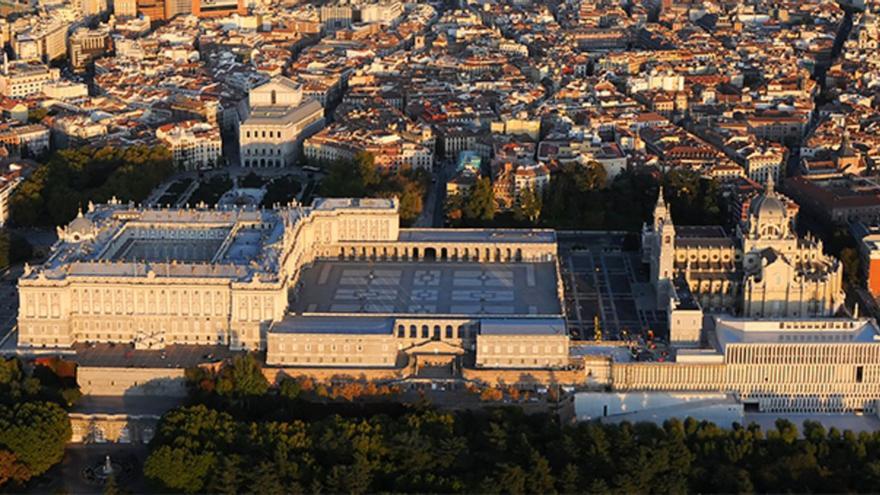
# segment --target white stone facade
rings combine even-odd
[[[743,319],[718,317],[709,333],[710,349],[689,352],[679,351],[676,362],[660,363],[611,363],[612,390],[717,391],[731,393],[746,404],[756,404],[761,411],[808,413],[817,412],[877,412],[876,402],[880,394],[880,334],[875,321],[866,319],[836,319],[828,318],[806,319]]]
[[[309,208],[293,205],[274,210],[234,209],[143,209],[113,201],[108,205],[94,206],[59,231],[59,239],[45,264],[27,269],[19,281],[19,347],[66,348],[77,342],[133,343],[136,348],[151,349],[173,344],[222,344],[234,349],[266,349],[268,328],[284,319],[289,305],[289,290],[296,288],[302,269],[318,259],[455,260],[500,262],[509,261],[555,261],[556,249],[555,236],[549,231],[524,231],[517,236],[511,231],[465,231],[420,229],[400,230],[396,199],[321,199]],[[420,318],[398,318],[387,336],[399,345],[438,338],[471,348],[476,332],[471,321],[430,321]],[[283,334],[271,338],[268,345],[304,345]],[[278,363],[286,362],[285,351],[277,353]],[[387,363],[385,357],[372,364]]]
[[[294,165],[299,157],[302,141],[322,128],[324,124],[324,110],[320,103],[313,99],[303,99],[301,87],[287,78],[278,76],[268,83],[251,90],[249,97],[249,115],[239,126],[239,140],[241,165],[245,167],[282,167]]]
[[[3,67],[3,71],[0,75],[0,95],[12,98],[21,98],[41,92],[45,84],[53,81],[57,81],[60,77],[60,70],[56,68],[50,68],[45,65],[37,63],[10,63],[6,62]]]
[[[751,203],[747,221],[738,228],[735,237],[729,237],[718,227],[675,226],[661,194],[655,209],[653,224],[644,228],[642,238],[643,259],[651,265],[650,279],[657,289],[658,305],[664,308],[671,293],[671,285],[676,277],[683,277],[695,297],[704,309],[732,312],[755,317],[785,317],[828,316],[834,314],[845,301],[842,286],[842,264],[836,259],[823,253],[821,241],[798,237],[793,229],[793,221],[784,202],[775,191],[773,177],[769,176],[765,193]]]
[[[211,168],[217,165],[222,154],[222,141],[219,129],[207,123],[194,121],[187,121],[174,124],[168,124],[157,129],[156,136],[168,145],[171,150],[175,165],[186,170],[191,170]]]

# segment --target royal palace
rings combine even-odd
[[[113,201],[100,207],[92,205],[58,233],[59,239],[50,258],[41,267],[27,267],[20,281],[19,347],[66,348],[78,343],[132,343],[135,349],[160,349],[170,345],[223,345],[235,350],[266,350],[269,364],[319,366],[396,366],[399,352],[428,342],[462,351],[476,349],[479,340],[485,345],[477,363],[487,367],[507,365],[551,367],[567,365],[568,339],[563,319],[554,232],[545,230],[476,230],[400,229],[396,199],[320,199],[310,207],[292,205],[276,209],[143,209]]]

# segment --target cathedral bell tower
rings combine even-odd
[[[653,223],[650,236],[645,236],[644,242],[650,242],[650,261],[651,282],[657,294],[658,302],[667,300],[671,283],[674,276],[674,260],[675,230],[670,211],[665,201],[663,190],[661,185],[653,215]]]

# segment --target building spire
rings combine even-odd
[[[659,189],[658,196],[653,215],[654,217],[654,229],[656,230],[660,227],[661,223],[671,223],[671,218],[669,210],[665,200],[662,184]]]
[[[771,172],[768,176],[766,185],[765,190],[765,196],[771,196],[775,195],[775,180]]]

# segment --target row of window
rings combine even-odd
[[[306,343],[301,346],[304,352],[312,352],[313,348],[319,352],[325,352],[328,347],[331,352],[338,352],[340,349],[345,352],[351,352],[352,348],[351,344],[345,344],[341,345],[335,344],[325,344],[321,343],[314,345],[310,343]],[[300,345],[296,343],[286,346],[284,342],[278,342],[278,351],[284,352],[288,347],[290,351],[295,352],[300,351]],[[364,348],[362,344],[358,344],[353,347],[358,352],[363,352]],[[388,344],[382,344],[382,351],[388,351]]]
[[[298,363],[303,364],[327,364],[338,363],[340,364],[347,363],[361,364],[365,363],[364,358],[360,356],[347,356],[338,358],[334,356],[325,359],[325,357],[295,356],[290,357],[286,356],[279,356],[277,362],[294,364]],[[378,361],[385,364],[393,364],[394,358],[390,356],[386,356],[378,360]],[[377,360],[371,360],[366,363],[374,362]]]
[[[249,160],[244,160],[244,167],[281,167],[284,165],[284,161],[281,159],[268,159],[262,158],[258,160],[257,159]]]
[[[282,131],[274,131],[270,130],[268,131],[264,130],[260,131],[251,131],[247,130],[244,135],[248,138],[282,138]]]
[[[484,345],[480,346],[480,353],[486,354],[514,354],[518,348],[518,354],[523,354],[527,353],[528,345],[522,344],[516,346],[512,344],[506,344],[506,353],[502,349],[502,345],[498,344],[493,345]],[[531,346],[531,354],[537,354],[541,352],[541,346],[536,344]],[[543,353],[549,354],[554,352],[554,346],[550,345],[544,345]],[[563,354],[563,346],[557,345],[555,348],[555,354]]]
[[[282,153],[282,149],[279,147],[265,148],[260,148],[244,147],[244,154],[247,156],[255,155],[256,156],[280,156]]]
[[[559,362],[552,360],[544,360],[520,358],[519,359],[511,358],[505,359],[493,358],[490,360],[480,360],[482,365],[529,365],[545,367],[551,367],[560,364]]]

